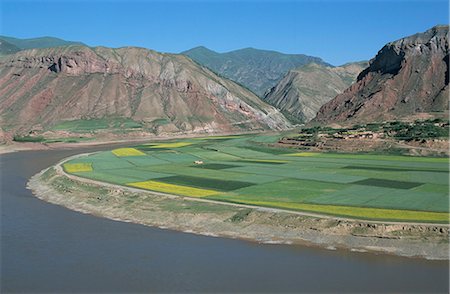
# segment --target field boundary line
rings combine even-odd
[[[151,195],[167,197],[173,199],[178,199],[223,205],[231,206],[234,207],[249,208],[267,212],[280,213],[285,213],[303,216],[344,221],[376,224],[395,225],[417,225],[435,227],[443,227],[448,228],[450,224],[434,223],[406,222],[384,221],[371,220],[354,218],[349,218],[309,212],[294,211],[285,209],[243,204],[207,199],[197,198],[186,196],[180,196],[172,194],[141,189],[115,184],[89,179],[66,173],[62,165],[70,160],[98,153],[102,151],[97,151],[95,152],[78,154],[66,158],[60,161],[53,166],[45,169],[46,170],[54,167],[59,174],[75,181],[91,184],[98,186],[108,187],[116,189],[122,189],[137,193],[146,193]]]

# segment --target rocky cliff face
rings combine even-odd
[[[322,123],[343,122],[363,122],[415,118],[426,116],[448,116],[449,99],[449,59],[448,26],[437,26],[425,32],[413,35],[387,44],[379,51],[375,58],[370,61],[370,66],[359,75],[356,83],[351,86],[320,109],[315,121]]]
[[[322,105],[329,101],[342,92],[355,81],[358,74],[369,64],[366,62],[348,63],[338,67],[330,67],[323,65],[312,63],[290,71],[278,84],[265,94],[264,99],[267,102],[281,110],[293,119],[302,122],[307,122],[314,118]]]
[[[262,101],[248,90],[201,67],[182,55],[166,54],[139,48],[127,48],[113,49],[101,47],[93,48],[82,46],[68,46],[55,48],[26,50],[0,58],[0,120],[3,130],[11,132],[29,130],[37,127],[45,129],[62,121],[114,117],[123,117],[150,124],[163,120],[168,123],[158,126],[160,131],[169,133],[173,132],[222,131],[274,129],[284,129],[290,124],[276,109]]]
[[[323,65],[328,65],[321,58],[298,54],[284,54],[280,52],[248,48],[222,53],[218,53],[203,47],[197,47],[182,53],[202,65],[205,66],[221,76],[228,78],[246,87],[255,93],[260,97],[263,97],[265,92],[277,84],[289,70],[305,65],[312,62]]]

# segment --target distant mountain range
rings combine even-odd
[[[0,120],[3,130],[11,134],[27,132],[32,129],[46,131],[64,121],[97,119],[102,118],[128,118],[141,123],[145,130],[163,133],[227,132],[253,130],[276,130],[288,128],[290,124],[278,110],[264,102],[251,92],[231,81],[220,77],[186,57],[178,54],[165,54],[146,49],[130,47],[115,49],[103,47],[91,47],[73,45],[56,47],[26,50],[0,57]]]
[[[295,122],[311,122],[319,124],[350,124],[364,122],[443,116],[448,118],[449,96],[449,61],[448,26],[437,26],[427,31],[389,43],[381,49],[369,65],[365,62],[351,63],[336,67],[329,65],[320,58],[298,54],[287,54],[249,48],[220,54],[201,46],[178,54],[165,54],[142,48],[128,47],[120,48],[88,47],[79,43],[48,37],[23,40],[9,37],[0,37],[0,134],[24,133],[33,130],[48,131],[62,122],[123,118],[138,122],[144,131],[167,134],[209,132],[229,132],[255,130],[280,130],[291,126],[286,117]]]
[[[448,119],[449,101],[449,25],[436,26],[423,33],[420,33],[386,44],[370,62],[370,66],[359,74],[356,82],[342,93],[321,107],[315,119],[317,123],[328,124],[337,122],[346,124],[353,123],[405,119],[409,120],[420,118],[438,117],[443,116]]]
[[[274,87],[265,94],[264,100],[279,109],[289,118],[294,121],[302,123],[308,122],[315,117],[321,106],[332,99],[337,95],[341,93],[353,83],[360,72],[368,66],[368,62],[365,61],[361,62],[350,63],[337,67],[332,67],[320,64],[312,63],[303,66],[289,71],[287,75]]]
[[[180,53],[186,55],[201,65],[206,67],[218,74],[222,76],[230,79],[248,88],[260,97],[263,97],[265,92],[273,87],[286,75],[288,71],[312,62],[322,65],[331,66],[320,58],[301,54],[284,54],[280,52],[247,48],[223,53],[219,53],[201,46]]]
[[[47,48],[60,46],[75,45],[86,45],[80,42],[67,41],[58,38],[50,37],[44,37],[34,38],[22,39],[4,36],[0,36],[0,43],[6,42],[4,43],[15,46],[17,49],[22,50],[40,48]],[[2,53],[4,54],[3,48],[0,48],[0,54]]]
[[[0,56],[3,55],[11,54],[17,52],[21,50],[20,48],[2,39],[0,39]]]

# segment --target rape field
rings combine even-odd
[[[295,149],[275,148],[270,145],[278,140],[278,136],[252,135],[196,138],[144,144],[132,147],[97,153],[71,160],[63,165],[66,172],[83,177],[115,184],[187,197],[199,197],[212,200],[353,218],[378,220],[445,223],[449,222],[449,158],[410,157],[367,154],[346,154],[301,152]]]

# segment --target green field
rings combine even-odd
[[[64,165],[65,171],[79,176],[106,182],[143,189],[189,197],[195,197],[228,202],[363,219],[399,221],[449,223],[449,158],[438,158],[395,156],[367,154],[347,154],[302,152],[292,149],[270,147],[270,143],[277,142],[277,136],[253,135],[240,136],[196,138],[144,144],[132,147],[97,153],[71,160]]]
[[[57,124],[51,127],[50,130],[56,131],[61,130],[68,131],[76,133],[83,133],[97,130],[108,129],[134,129],[143,127],[141,124],[130,119],[126,118],[103,118],[99,119],[88,119],[78,120],[64,121]]]

